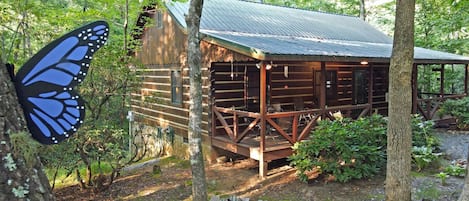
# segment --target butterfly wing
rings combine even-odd
[[[85,115],[84,106],[84,102],[73,88],[82,81],[86,75],[93,55],[98,49],[104,45],[107,40],[109,28],[108,24],[103,21],[97,21],[72,31],[51,43],[42,49],[27,62],[23,66],[16,75],[15,82],[17,92],[20,104],[22,105],[29,129],[35,139],[44,144],[55,144],[69,137],[83,122]]]

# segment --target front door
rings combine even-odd
[[[326,88],[326,105],[330,106],[334,106],[337,105],[337,70],[327,70],[326,73],[326,80],[325,84]],[[321,71],[316,71],[315,74],[315,92],[317,100],[319,100],[320,96],[321,76]]]
[[[353,73],[353,103],[356,104],[364,104],[368,102],[368,71],[363,69],[359,69],[361,70],[354,70]]]

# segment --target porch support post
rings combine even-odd
[[[268,164],[264,159],[265,144],[266,126],[266,114],[267,110],[266,103],[267,98],[266,95],[266,87],[267,89],[266,82],[266,66],[264,62],[261,63],[260,74],[260,111],[261,117],[260,122],[261,126],[260,133],[261,140],[260,138],[259,163],[259,175],[262,179],[266,177],[267,175],[267,168]]]
[[[326,64],[323,60],[321,63],[321,68],[320,85],[320,98],[319,103],[322,115],[322,118],[325,118],[326,100],[326,72],[327,74],[326,68]]]
[[[469,74],[468,72],[469,64],[466,64],[465,67],[465,73],[464,88],[464,92],[467,97],[468,94],[468,74]]]
[[[444,77],[445,65],[443,64],[441,64],[440,73],[440,97],[443,97],[444,95],[444,81],[445,75]]]
[[[413,65],[412,74],[412,82],[411,80],[412,86],[412,114],[416,114],[417,113],[418,99],[418,65],[414,63]]]
[[[369,112],[367,113],[371,114],[373,113],[372,108],[373,110],[373,94],[374,76],[374,67],[372,63],[370,63],[369,66],[369,74],[368,91],[368,104],[370,105],[369,108]]]

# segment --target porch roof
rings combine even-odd
[[[309,61],[359,61],[364,60],[380,62],[389,62],[392,49],[392,38],[379,31],[367,23],[356,17],[325,13],[249,2],[236,0],[209,0],[204,2],[201,24],[201,33],[205,36],[204,40],[233,50],[260,60],[286,60]],[[416,47],[414,56],[416,63],[469,63],[469,57]],[[189,3],[172,2],[166,4],[169,12],[185,30],[187,26],[184,17],[188,11]]]

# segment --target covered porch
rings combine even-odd
[[[316,62],[268,62],[250,63],[232,62],[234,63],[212,63],[211,79],[212,83],[211,92],[213,97],[211,138],[213,146],[239,154],[259,161],[259,174],[264,177],[267,173],[267,164],[271,161],[287,157],[292,154],[292,145],[297,142],[306,139],[314,128],[318,121],[326,119],[334,120],[343,117],[358,118],[373,112],[378,112],[383,114],[387,112],[385,97],[387,89],[387,66],[383,64],[338,63]]]
[[[231,62],[229,63],[213,63],[211,67],[211,92],[213,97],[211,138],[213,146],[239,154],[259,161],[259,173],[261,177],[266,176],[269,162],[275,160],[288,157],[292,154],[292,145],[299,141],[307,139],[311,132],[320,120],[333,120],[337,118],[348,117],[355,119],[372,113],[387,114],[388,71],[389,67],[388,63],[329,62]],[[413,71],[413,97],[413,112],[422,114],[425,119],[434,119],[440,104],[445,100],[452,98],[460,98],[467,95],[467,65],[458,66],[463,74],[459,91],[445,91],[445,69],[443,63],[440,66],[438,77],[439,93],[420,93],[423,89],[417,85],[419,72],[436,65],[422,64],[415,64]]]

